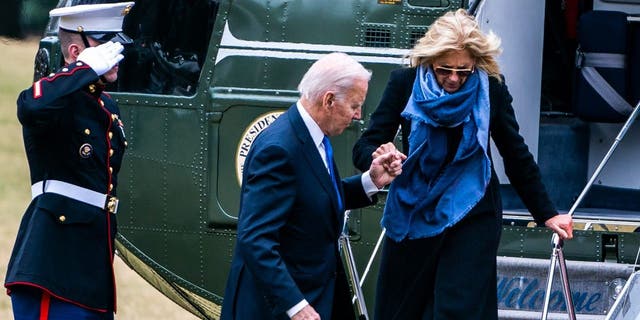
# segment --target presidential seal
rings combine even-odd
[[[242,183],[242,176],[245,159],[253,142],[260,132],[261,132],[277,119],[285,111],[276,111],[260,115],[252,122],[249,125],[245,130],[239,143],[236,154],[236,175],[240,186]]]

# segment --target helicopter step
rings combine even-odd
[[[548,259],[519,258],[511,257],[498,257],[498,266],[497,289],[499,313],[499,319],[540,319],[540,312],[544,298],[545,283],[547,279]],[[603,319],[613,305],[629,277],[633,272],[633,266],[626,264],[603,262],[567,261],[567,267],[571,283],[572,295],[578,319]],[[552,288],[549,319],[566,319],[566,307],[560,281],[555,281]]]
[[[640,319],[640,271],[636,271],[630,276],[623,289],[606,318],[606,320]]]

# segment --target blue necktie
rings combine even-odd
[[[329,139],[325,135],[322,142],[324,146],[327,164],[332,182],[337,195],[338,203],[339,207],[339,211],[342,211],[343,206],[341,197],[337,183],[336,175],[334,170],[333,159],[333,151]]]

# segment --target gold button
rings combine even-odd
[[[65,222],[66,218],[64,215],[60,215],[62,216],[58,216],[60,217],[58,218],[60,222]]]
[[[118,118],[119,117],[115,114],[113,114],[111,115],[112,119],[113,120],[117,120]]]
[[[105,105],[103,101],[101,100],[99,100],[100,105],[103,106]]]
[[[50,72],[49,77],[54,77],[55,75],[55,73],[51,73]]]
[[[109,167],[109,171],[111,175],[113,172],[113,168],[111,167]]]
[[[91,132],[90,129],[89,130],[88,128],[84,130],[84,134],[86,135],[90,135]]]
[[[77,66],[83,66],[83,63],[79,61],[79,62],[76,63]]]
[[[126,140],[124,143],[125,147],[129,146],[128,145],[128,143]]]
[[[112,157],[114,153],[114,151],[115,150],[111,149],[109,151],[109,157]]]
[[[88,86],[88,88],[90,92],[91,93],[95,93],[96,89],[95,85],[93,84],[92,84]]]
[[[112,191],[114,186],[112,185],[114,184],[110,184],[109,187],[109,191]]]
[[[62,71],[65,72],[69,71],[69,69],[67,68],[63,68]]]
[[[109,132],[108,135],[109,139],[112,139],[113,137],[113,132]]]

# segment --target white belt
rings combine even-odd
[[[117,212],[119,200],[115,197],[110,195],[100,193],[89,189],[65,182],[57,180],[46,180],[45,182],[39,181],[31,186],[32,200],[43,193],[54,193],[106,210],[114,214]]]

